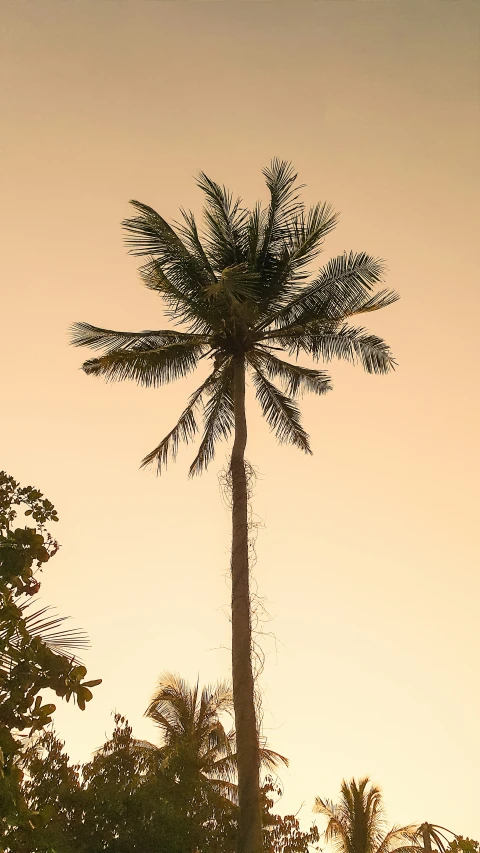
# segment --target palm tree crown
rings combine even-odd
[[[203,411],[204,431],[190,474],[200,473],[212,460],[217,440],[229,437],[234,427],[234,359],[243,358],[264,416],[280,442],[289,442],[311,454],[309,438],[303,427],[295,398],[305,390],[322,395],[331,388],[328,374],[278,357],[282,350],[295,359],[301,354],[325,362],[337,357],[360,363],[370,373],[387,373],[395,364],[386,342],[347,321],[357,315],[383,308],[398,299],[396,292],[376,288],[383,276],[383,262],[365,253],[345,253],[331,260],[312,277],[308,268],[319,253],[325,237],[333,228],[338,217],[328,204],[318,204],[308,210],[300,200],[296,174],[289,163],[275,159],[263,172],[271,197],[266,209],[258,203],[249,211],[231,193],[201,173],[197,184],[205,194],[204,229],[201,237],[193,213],[182,209],[182,221],[171,227],[154,209],[133,200],[138,215],[124,222],[131,253],[147,258],[140,271],[144,284],[163,298],[167,313],[176,328],[156,331],[124,332],[103,329],[84,323],[74,323],[72,343],[100,350],[103,354],[84,363],[83,371],[112,380],[132,379],[146,386],[160,386],[192,371],[202,359],[210,358],[213,369],[193,394],[174,428],[143,461],[143,466],[156,461],[159,471],[177,452],[180,441],[190,441],[198,431],[198,411]]]
[[[344,780],[341,787],[340,800],[336,804],[327,799],[316,798],[313,811],[328,817],[328,822],[325,834],[325,842],[333,842],[336,853],[413,853],[419,850],[414,844],[416,826],[392,827],[388,832],[380,789],[372,784],[367,777],[357,781],[353,779],[348,783]]]
[[[222,717],[225,713],[231,715],[233,708],[232,688],[224,681],[212,687],[207,685],[200,692],[198,683],[192,688],[185,680],[174,674],[163,673],[145,715],[155,723],[160,731],[162,744],[157,747],[144,741],[140,744],[148,751],[154,750],[160,759],[162,770],[171,773],[178,781],[195,789],[209,787],[228,799],[237,801],[236,771],[236,742],[234,729],[225,729]],[[288,762],[283,756],[263,746],[260,751],[261,762],[266,769],[271,771]]]

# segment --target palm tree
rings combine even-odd
[[[442,826],[429,824],[428,822],[425,822],[418,826],[415,835],[415,840],[422,843],[423,847],[421,849],[427,853],[432,853],[432,841],[436,846],[436,850],[440,853],[445,853],[450,845],[450,841],[445,833],[451,834],[455,840],[459,837],[456,834]]]
[[[227,731],[222,720],[222,714],[231,714],[233,707],[232,690],[226,682],[220,682],[215,687],[207,686],[200,692],[198,683],[192,688],[181,678],[174,674],[164,673],[160,678],[156,689],[145,715],[154,722],[160,731],[162,744],[158,747],[143,740],[137,744],[149,753],[155,752],[160,761],[161,770],[174,776],[187,792],[192,793],[211,790],[233,802],[237,802],[237,786],[235,782],[237,771],[236,739],[234,729]],[[288,765],[287,759],[263,745],[260,749],[260,761],[267,771],[276,770],[281,763]]]
[[[190,442],[198,431],[198,410],[203,412],[204,432],[189,474],[200,474],[212,460],[217,442],[234,434],[230,466],[232,497],[232,665],[235,726],[237,732],[240,816],[237,849],[243,853],[260,853],[262,838],[259,786],[259,747],[251,653],[251,621],[248,549],[248,497],[245,452],[247,440],[245,389],[247,370],[264,416],[280,442],[291,443],[307,454],[311,453],[309,437],[302,425],[295,398],[305,390],[321,395],[331,388],[327,373],[280,358],[282,349],[294,358],[303,353],[314,360],[338,358],[361,364],[368,373],[386,374],[395,364],[385,341],[360,327],[349,325],[348,318],[388,306],[398,298],[395,292],[375,288],[383,277],[382,261],[363,252],[343,254],[329,261],[313,278],[308,270],[338,218],[328,204],[318,204],[307,211],[300,199],[295,172],[290,164],[276,159],[263,172],[271,198],[265,210],[258,202],[250,211],[226,189],[201,173],[197,181],[206,198],[204,231],[201,237],[192,211],[181,210],[182,221],[171,226],[152,208],[133,200],[137,215],[124,222],[131,253],[147,259],[139,270],[144,284],[160,295],[175,329],[121,333],[81,323],[74,324],[72,344],[103,351],[102,356],[84,362],[84,372],[111,380],[129,379],[154,388],[190,373],[202,360],[211,359],[211,372],[191,396],[176,425],[141,464],[156,463],[159,472],[171,457],[175,458],[181,441]]]
[[[364,778],[357,782],[354,778],[348,783],[344,780],[341,787],[340,801],[336,804],[327,799],[316,798],[313,811],[329,818],[325,834],[325,842],[333,842],[336,853],[418,853],[422,848],[414,845],[416,826],[392,827],[388,832],[380,789],[370,783],[369,778]]]

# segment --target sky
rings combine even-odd
[[[135,197],[173,220],[181,206],[202,210],[194,175],[202,170],[252,203],[266,197],[261,170],[275,156],[294,161],[307,203],[329,201],[341,214],[336,231],[327,238],[321,263],[350,248],[386,258],[388,286],[401,292],[401,302],[366,318],[370,329],[388,340],[399,363],[394,375],[369,376],[358,367],[332,362],[333,393],[301,401],[314,457],[277,445],[248,392],[249,458],[257,473],[252,509],[258,522],[254,582],[265,609],[262,630],[264,732],[271,747],[289,757],[280,811],[297,813],[307,827],[315,794],[335,799],[343,777],[368,775],[382,787],[391,823],[430,821],[479,840],[479,650],[478,446],[479,4],[457,0],[331,0],[327,2],[192,2],[3,0],[1,32],[1,328],[2,400],[0,468],[43,491],[58,508],[60,552],[45,569],[41,597],[89,633],[88,677],[104,679],[86,711],[60,704],[54,722],[73,760],[87,760],[112,729],[112,711],[125,713],[138,736],[155,740],[156,732],[142,716],[162,671],[207,683],[229,676],[229,519],[218,482],[230,448],[222,444],[207,474],[193,481],[186,478],[194,447],[186,448],[161,478],[139,468],[140,461],[173,425],[203,372],[157,391],[101,381],[78,369],[89,353],[68,346],[68,325],[75,320],[128,331],[166,326],[159,298],[140,285],[135,260],[126,253],[120,224]]]

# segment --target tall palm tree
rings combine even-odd
[[[232,663],[235,727],[237,731],[240,817],[237,849],[243,853],[261,853],[262,836],[259,785],[259,749],[251,653],[251,621],[248,550],[245,386],[248,371],[264,416],[280,442],[291,443],[307,454],[311,453],[309,437],[302,425],[295,398],[305,390],[321,395],[331,388],[327,373],[280,358],[282,349],[295,358],[302,354],[327,361],[335,357],[361,364],[368,373],[386,374],[395,364],[385,341],[348,322],[349,318],[388,306],[398,298],[397,293],[376,287],[383,278],[382,261],[363,252],[343,254],[331,260],[312,277],[309,268],[338,219],[329,204],[318,204],[307,211],[300,199],[295,172],[290,164],[276,159],[263,172],[271,197],[266,209],[258,202],[250,211],[226,189],[201,172],[197,184],[205,194],[204,229],[201,237],[192,211],[181,210],[182,221],[171,226],[152,208],[133,200],[137,215],[124,222],[131,254],[147,258],[140,271],[144,284],[160,295],[175,328],[160,331],[120,332],[78,323],[73,326],[73,344],[103,351],[102,355],[84,362],[84,372],[111,380],[129,379],[154,388],[186,375],[203,360],[210,359],[211,372],[191,396],[176,425],[144,459],[142,465],[156,462],[159,472],[171,457],[175,458],[181,441],[190,442],[198,431],[198,410],[203,412],[204,432],[189,474],[194,475],[204,470],[212,459],[217,441],[234,435],[230,466],[232,493]]]
[[[211,790],[233,802],[238,800],[238,791],[236,783],[237,771],[237,757],[235,733],[233,729],[227,730],[222,719],[223,714],[231,714],[233,707],[232,690],[226,682],[221,682],[213,687],[207,685],[200,692],[198,682],[195,687],[189,686],[185,680],[174,674],[164,673],[160,678],[156,689],[145,715],[153,721],[160,730],[161,746],[156,746],[145,741],[137,742],[141,748],[157,754],[163,772],[170,772],[187,791]],[[269,771],[277,769],[280,764],[288,764],[287,759],[262,745],[260,751],[260,763]]]
[[[337,853],[418,853],[422,848],[414,845],[416,826],[392,827],[388,832],[380,789],[372,784],[368,778],[364,778],[357,782],[354,778],[350,782],[342,781],[339,803],[334,803],[327,799],[316,798],[313,811],[329,818],[325,834],[325,842],[332,842]]]

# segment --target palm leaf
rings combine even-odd
[[[299,411],[292,399],[285,395],[271,383],[259,368],[253,365],[253,381],[256,388],[256,395],[268,424],[275,433],[280,443],[291,443],[311,455],[308,436],[301,424]]]
[[[395,826],[391,828],[379,843],[375,853],[404,853],[408,850],[411,853],[416,853],[419,848],[414,845],[416,826],[412,824],[402,827]],[[412,843],[408,845],[402,844],[397,847],[393,847],[395,842],[405,842],[406,840]]]
[[[205,429],[203,437],[196,457],[190,466],[189,475],[193,476],[202,472],[213,458],[217,441],[228,438],[234,426],[233,387],[233,363],[231,359],[226,361],[220,370],[217,382],[209,387],[210,399],[205,407],[204,416]]]
[[[322,371],[302,367],[282,360],[267,351],[261,351],[257,349],[253,354],[247,354],[248,364],[259,366],[270,380],[278,378],[284,383],[286,392],[290,397],[295,397],[303,391],[307,391],[322,395],[331,389],[330,378],[328,374]]]
[[[281,242],[291,223],[303,211],[303,204],[298,201],[300,186],[295,186],[297,175],[290,162],[274,158],[269,166],[262,171],[270,194],[270,203],[266,214],[263,238],[257,261],[257,269],[262,270],[266,263],[269,252],[275,251],[277,244]]]
[[[245,222],[249,212],[242,208],[240,197],[233,201],[233,196],[226,188],[221,186],[209,178],[205,173],[201,172],[197,180],[197,185],[204,193],[206,197],[206,205],[204,209],[204,216],[207,228],[206,250],[213,268],[220,272],[227,267],[235,265],[244,260],[241,254],[241,249],[244,238],[243,234]]]
[[[162,468],[166,467],[169,457],[176,458],[180,442],[189,443],[198,431],[198,427],[195,412],[196,408],[201,404],[203,394],[217,381],[219,371],[216,369],[210,374],[202,385],[192,394],[186,407],[175,426],[150,453],[145,456],[141,463],[141,467],[145,467],[152,463],[157,461],[157,474],[161,473]]]
[[[146,256],[149,260],[139,269],[143,280],[149,288],[157,291],[165,298],[170,315],[178,321],[197,321],[197,327],[204,331],[208,325],[208,314],[203,290],[211,281],[211,274],[196,254],[189,251],[173,228],[154,209],[133,200],[132,204],[140,215],[123,221],[123,226],[127,234],[127,243],[131,253],[137,256]]]
[[[32,612],[28,612],[32,601],[16,603],[21,612],[21,617],[24,624],[11,631],[10,623],[0,622],[0,640],[3,650],[0,654],[0,672],[8,673],[14,662],[13,658],[17,658],[16,654],[22,647],[26,634],[33,638],[37,638],[55,653],[72,657],[74,662],[81,663],[76,654],[77,650],[89,649],[88,635],[80,629],[65,629],[61,627],[70,617],[57,616],[51,607],[45,607]]]
[[[165,314],[177,325],[187,323],[191,332],[206,334],[210,333],[218,326],[218,320],[206,297],[205,289],[211,281],[206,282],[198,292],[184,286],[182,275],[166,274],[160,262],[156,258],[151,258],[139,268],[140,276],[144,285],[161,296],[166,304]]]
[[[180,212],[183,219],[183,223],[175,223],[177,229],[183,240],[190,248],[194,255],[203,266],[209,275],[211,281],[215,281],[216,277],[207,255],[200,239],[196,222],[193,212],[180,207]]]
[[[271,259],[267,273],[268,285],[265,297],[266,307],[270,308],[270,301],[275,299],[275,306],[283,304],[291,297],[293,285],[307,278],[309,274],[305,268],[318,255],[322,243],[325,237],[335,226],[337,219],[337,215],[329,204],[318,204],[310,210],[306,217],[303,210],[286,229],[278,256],[275,260]]]
[[[153,720],[162,730],[167,742],[173,737],[188,731],[189,723],[191,719],[191,692],[186,681],[175,674],[165,672],[160,678],[154,695],[144,715]]]
[[[290,355],[297,355],[302,351],[310,355],[315,359],[323,359],[328,362],[334,358],[345,360],[355,364],[359,362],[368,373],[386,374],[395,368],[396,363],[387,344],[380,338],[369,333],[363,327],[351,327],[345,324],[338,328],[335,324],[313,321],[303,327],[299,326],[282,332],[273,333],[267,338],[288,348]]]
[[[176,232],[154,209],[133,199],[131,203],[140,215],[124,220],[122,224],[127,234],[126,243],[131,253],[135,256],[144,256],[156,258],[163,269],[180,277],[183,288],[197,295],[202,285],[206,283],[206,270],[188,250]]]
[[[83,365],[83,371],[89,375],[102,376],[108,381],[116,381],[133,380],[146,387],[158,387],[185,376],[197,366],[198,359],[208,346],[203,339],[195,336],[190,339],[186,339],[176,343],[171,343],[159,347],[145,348],[141,350],[114,350],[101,357],[85,361]]]
[[[154,349],[177,343],[209,343],[206,336],[183,333],[172,330],[162,330],[156,331],[146,330],[138,332],[124,332],[96,327],[84,322],[77,322],[70,325],[71,335],[71,343],[75,346],[87,346],[96,350],[104,350],[108,353],[123,350],[128,351],[135,350]]]
[[[336,319],[348,316],[350,307],[356,304],[362,299],[366,300],[371,293],[373,285],[380,281],[384,270],[383,262],[364,253],[349,252],[331,259],[320,272],[314,282],[306,288],[298,287],[296,292],[286,306],[271,314],[264,320],[259,328],[265,328],[274,323],[281,328],[294,324],[302,324],[314,319]]]
[[[257,265],[257,258],[259,250],[260,241],[265,220],[265,212],[262,210],[260,202],[257,202],[249,215],[244,227],[244,240],[243,253],[246,258],[248,266],[250,270],[255,270]]]

